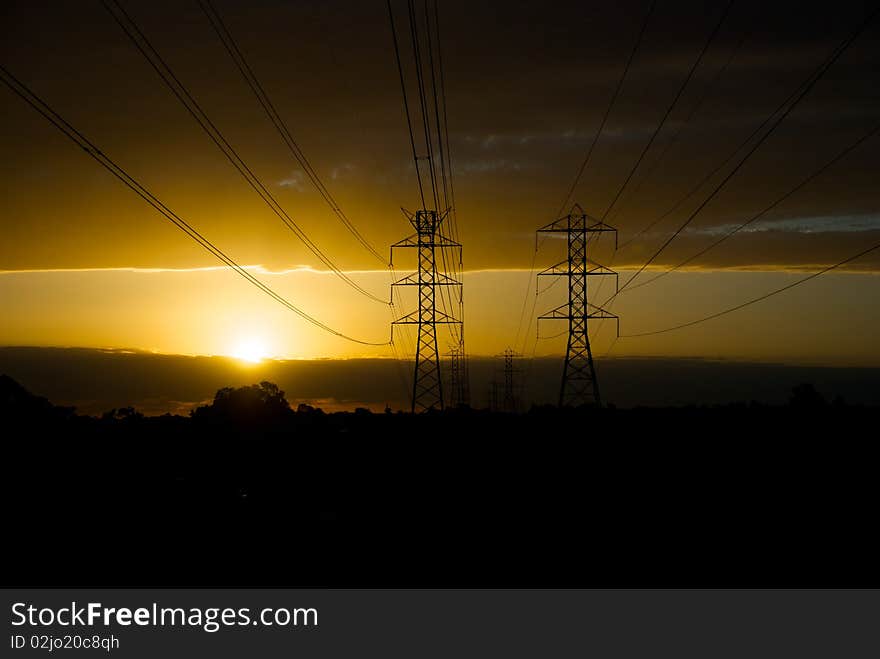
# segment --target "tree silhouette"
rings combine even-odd
[[[826,402],[822,395],[816,390],[813,384],[809,383],[801,383],[793,388],[789,404],[793,407],[806,410],[820,408],[824,406]]]
[[[279,422],[287,418],[292,412],[284,392],[274,383],[264,381],[257,385],[250,385],[236,388],[225,387],[218,390],[211,405],[198,407],[192,414],[193,419],[223,421],[239,424],[269,424]]]
[[[110,410],[104,413],[101,418],[105,421],[120,420],[134,420],[143,419],[144,415],[131,406],[128,407],[116,408]]]

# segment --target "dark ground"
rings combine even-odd
[[[292,412],[272,387],[227,390],[191,417],[142,417],[128,409],[100,418],[79,416],[32,395],[4,376],[0,378],[0,414],[5,430],[5,554],[11,585],[166,587],[227,586],[845,586],[880,586],[873,535],[877,509],[876,408],[828,404],[806,387],[786,406],[733,405],[701,408],[559,410],[545,407],[520,416],[464,410],[428,415]]]

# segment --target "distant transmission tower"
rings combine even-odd
[[[514,359],[520,355],[514,352],[511,348],[507,348],[503,353],[504,361],[504,384],[502,408],[504,412],[514,413],[518,411],[519,405],[519,399],[516,393],[515,374],[519,372],[514,366]]]
[[[539,229],[539,233],[561,233],[567,235],[568,255],[567,259],[539,273],[539,276],[564,276],[568,278],[568,302],[539,317],[539,320],[567,320],[569,324],[568,341],[559,397],[559,406],[602,405],[593,361],[588,332],[588,319],[611,319],[618,320],[617,316],[588,302],[588,278],[598,275],[610,275],[615,277],[615,288],[617,284],[617,273],[589,259],[587,253],[589,240],[606,232],[614,233],[615,249],[617,245],[617,233],[616,229],[585,214],[576,203],[569,214]]]
[[[450,362],[449,395],[449,406],[456,407],[469,404],[468,397],[466,393],[467,387],[466,383],[467,379],[465,359],[465,353],[460,343],[458,346],[452,346],[447,354]]]
[[[464,342],[464,326],[462,317],[462,322],[459,326],[459,336],[458,357],[457,361],[458,367],[458,387],[456,404],[470,406],[470,386],[469,363]],[[463,303],[459,307],[463,314]]]
[[[462,286],[460,282],[437,270],[436,250],[448,248],[461,249],[461,245],[441,235],[439,229],[447,213],[440,214],[434,210],[419,210],[414,214],[404,210],[405,214],[415,229],[416,233],[392,245],[391,260],[393,265],[395,248],[416,248],[418,252],[418,270],[392,283],[392,286],[418,286],[418,309],[392,323],[392,340],[394,325],[412,324],[418,326],[412,401],[412,412],[419,412],[444,409],[444,403],[436,329],[436,324],[459,324],[458,320],[435,307],[436,288],[440,286]]]

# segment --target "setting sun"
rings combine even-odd
[[[266,344],[262,339],[255,337],[247,337],[238,342],[231,355],[237,359],[251,363],[258,363],[268,356]]]

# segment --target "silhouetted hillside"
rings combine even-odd
[[[99,585],[108,583],[213,585],[472,584],[714,585],[879,583],[872,554],[875,442],[863,429],[876,425],[878,409],[825,403],[809,385],[797,389],[786,407],[745,404],[714,407],[561,410],[546,406],[518,416],[463,409],[427,415],[358,412],[325,414],[305,404],[292,411],[283,392],[270,383],[219,390],[213,402],[187,416],[144,417],[131,408],[118,408],[100,417],[78,416],[31,395],[8,378],[2,378],[2,423],[13,431],[6,434],[7,521],[14,534],[9,560],[22,579]]]
[[[46,398],[33,395],[13,379],[5,374],[0,374],[0,416],[6,424],[10,422],[27,421],[28,423],[41,424],[63,421],[73,416],[75,409],[68,407],[58,407],[51,404]]]

